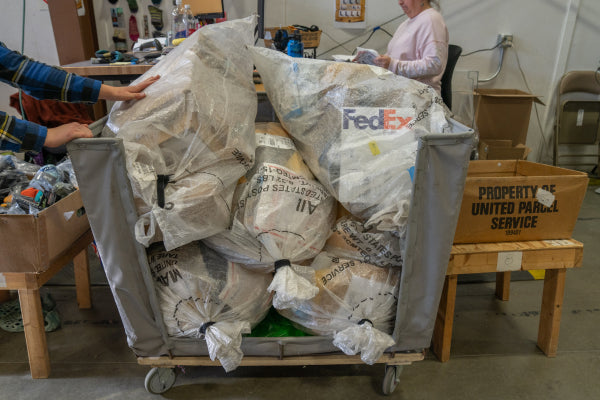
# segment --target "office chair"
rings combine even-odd
[[[448,53],[447,64],[442,77],[441,82],[441,96],[444,102],[450,110],[452,107],[452,78],[455,66],[462,52],[462,48],[458,45],[448,44]]]
[[[560,80],[557,93],[557,104],[554,143],[554,165],[559,166],[563,165],[573,168],[577,166],[593,166],[596,171],[600,162],[599,156],[600,147],[600,73],[596,71],[568,71]],[[592,163],[590,158],[597,159]],[[593,146],[596,151],[590,151]]]

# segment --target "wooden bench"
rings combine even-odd
[[[573,239],[566,240],[552,240],[517,242],[463,244],[453,245],[433,334],[431,349],[440,361],[445,362],[450,359],[450,352],[458,275],[464,274],[496,272],[496,298],[507,301],[509,297],[510,277],[511,271],[524,270],[545,270],[545,274],[538,333],[537,346],[549,357],[556,357],[557,350],[565,282],[566,269],[581,266],[583,257],[583,244]]]
[[[0,274],[2,278],[0,286],[0,291],[13,290],[18,291],[31,374],[32,378],[47,378],[50,374],[50,364],[45,332],[43,315],[39,289],[51,278],[72,260],[74,265],[77,300],[80,309],[87,309],[91,308],[89,264],[87,253],[87,248],[94,238],[90,229],[81,236],[64,252],[50,261],[48,269],[42,272],[5,272]],[[6,293],[2,298],[7,299]]]

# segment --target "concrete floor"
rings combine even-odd
[[[536,346],[539,308],[543,281],[530,280],[511,282],[510,302],[495,300],[493,282],[459,284],[456,308],[451,360],[441,364],[429,353],[425,360],[404,368],[399,386],[390,398],[412,400],[423,399],[466,400],[470,399],[571,400],[600,398],[600,245],[600,195],[593,193],[593,187],[588,190],[573,236],[585,244],[583,268],[568,271],[557,358],[547,358]],[[31,380],[23,333],[0,332],[0,399],[157,399],[161,396],[149,394],[144,388],[144,379],[149,368],[138,365],[132,351],[128,348],[119,316],[97,260],[91,254],[94,309],[78,310],[73,286],[63,284],[72,281],[67,268],[42,289],[50,292],[57,302],[63,325],[60,329],[47,335],[52,371],[50,379]],[[340,399],[368,399],[382,397],[381,390],[384,366],[350,366],[265,368],[243,367],[226,375],[221,368],[189,367],[179,373],[175,386],[163,395],[166,399]]]

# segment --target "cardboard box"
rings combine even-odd
[[[480,140],[478,148],[479,156],[479,160],[510,160],[525,159],[530,152],[529,148],[522,144],[514,145],[512,140],[486,140],[484,141]]]
[[[321,30],[315,31],[304,31],[300,30],[301,38],[304,48],[314,48],[318,47],[320,43],[320,39],[322,31]],[[280,29],[286,29],[290,37],[296,28],[292,26],[286,26],[288,27],[283,27],[265,28],[265,37],[264,39],[265,47],[270,48],[277,31]]]
[[[520,160],[493,161],[489,160],[470,161],[457,227],[455,234],[454,243],[471,243],[540,240],[553,239],[567,239],[571,237],[588,184],[588,177],[586,173]]]
[[[532,106],[534,102],[543,104],[536,96],[516,89],[477,89],[475,93],[475,121],[479,134],[480,142],[488,142],[492,140],[511,140],[514,147],[526,145],[527,136]],[[521,154],[522,150],[516,149],[513,154],[504,149],[503,156],[510,157]],[[502,159],[493,157],[488,154],[486,159]]]
[[[42,272],[48,269],[50,262],[67,250],[80,237],[89,229],[88,220],[83,208],[80,192],[77,191],[35,215],[0,215],[0,272]]]

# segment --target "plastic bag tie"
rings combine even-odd
[[[200,334],[204,336],[206,332],[207,329],[211,326],[215,324],[215,322],[210,321],[205,323],[199,328],[199,330]]]
[[[290,260],[286,259],[282,259],[280,260],[276,260],[274,263],[274,270],[276,273],[278,269],[282,267],[289,266],[291,266],[291,264]]]
[[[365,324],[363,323],[369,323],[373,328],[374,326],[374,325],[372,321],[368,319],[362,319],[356,324],[361,325]]]
[[[169,182],[169,175],[157,175],[157,203],[160,208],[165,208],[165,188],[166,186]]]

